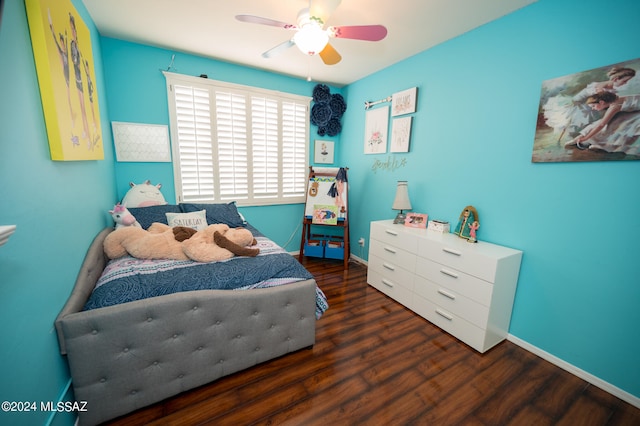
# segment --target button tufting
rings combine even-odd
[[[129,348],[125,347],[123,350],[123,352],[127,353],[128,351],[129,353]]]
[[[222,359],[220,359],[218,363],[220,364],[224,363],[224,360]]]
[[[130,393],[132,395],[134,395],[138,392],[136,390],[132,390]]]
[[[153,364],[155,366],[156,366],[160,363],[158,361],[154,361]]]
[[[179,336],[177,334],[173,334],[172,338],[173,337],[175,339]]]
[[[193,311],[196,311],[198,308],[199,307],[195,306],[193,307]]]
[[[95,330],[92,330],[91,334],[94,335],[96,335],[98,333],[97,330],[93,329]]]
[[[106,381],[106,377],[105,379],[104,377],[100,379],[100,383],[105,383]]]
[[[179,376],[178,374],[178,378],[182,379],[183,377],[184,379],[184,374],[180,374]]]
[[[150,318],[149,316],[147,319],[147,322],[151,322],[152,320],[151,316]]]
[[[204,348],[201,346],[200,346],[196,349],[199,351],[200,351]]]

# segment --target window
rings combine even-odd
[[[308,113],[310,98],[296,95],[165,72],[167,86],[176,194],[179,202],[223,202],[236,201],[238,205],[254,205],[304,203],[308,177],[309,125]]]

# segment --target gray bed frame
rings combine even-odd
[[[88,311],[81,311],[108,261],[103,252],[103,241],[112,229],[107,227],[97,235],[87,253],[70,296],[55,322],[61,354],[66,355],[71,374],[75,401],[86,401],[86,411],[79,412],[79,425],[94,425],[114,418],[233,373],[297,350],[313,346],[315,342],[315,280],[306,280],[273,288],[240,291],[220,290],[191,291],[156,297]]]

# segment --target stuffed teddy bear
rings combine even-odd
[[[247,247],[256,243],[250,231],[244,228],[230,228],[225,224],[212,224],[203,230],[199,231],[184,227],[172,227],[159,223],[153,223],[146,231],[140,228],[126,227],[115,230],[105,237],[104,250],[108,258],[113,259],[121,257],[127,254],[139,259],[157,259],[192,260],[200,262],[210,262],[228,259],[236,255],[243,256],[256,256],[259,252],[258,248]]]

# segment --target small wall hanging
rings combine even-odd
[[[342,130],[341,120],[342,116],[348,107],[341,94],[331,94],[329,87],[323,84],[317,84],[313,90],[313,98],[314,104],[311,109],[310,118],[311,123],[318,127],[317,134],[320,136],[337,136]]]
[[[389,106],[385,106],[375,109],[367,110],[365,122],[364,151],[365,154],[371,154],[386,153],[387,142],[388,122]]]
[[[334,142],[325,140],[315,140],[314,159],[315,163],[324,164],[332,164],[334,161]]]
[[[409,152],[412,119],[411,115],[406,117],[396,118],[393,119],[392,128],[392,134],[390,148],[390,152]]]
[[[413,88],[392,94],[392,116],[396,116],[416,112],[417,92],[417,87],[413,87]]]

